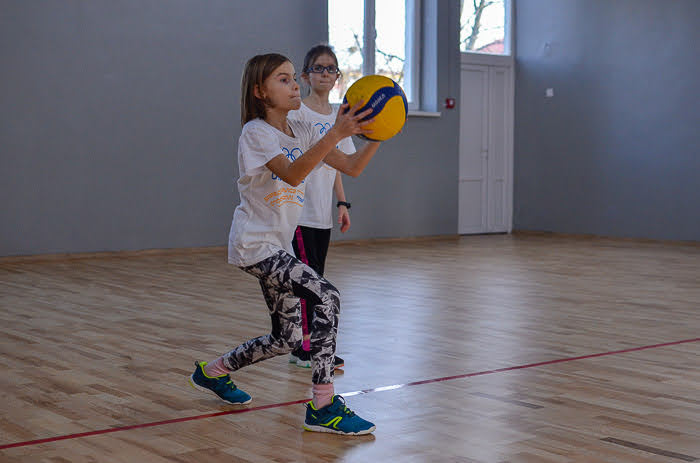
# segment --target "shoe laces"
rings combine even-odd
[[[342,408],[341,412],[349,417],[351,417],[355,416],[355,412],[348,408],[346,405],[345,399],[341,396],[334,396],[333,400],[333,404],[336,400],[338,401],[342,404]],[[312,410],[316,410],[313,406],[312,401],[310,401],[305,404],[306,408]]]
[[[345,399],[341,396],[336,396],[335,398],[339,400],[342,404],[343,408],[343,413],[344,413],[349,417],[355,416],[355,412],[348,408],[346,405]]]
[[[232,382],[234,381],[230,380],[226,382],[225,385],[230,385],[231,390],[235,391],[237,388],[237,386]]]

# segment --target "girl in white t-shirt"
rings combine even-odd
[[[350,228],[349,204],[346,200],[340,172],[323,162],[322,168],[316,169],[305,179],[306,186],[305,203],[293,240],[293,248],[297,257],[316,271],[319,275],[323,276],[333,223],[332,217],[333,207],[333,193],[337,199],[338,221],[342,233]],[[320,135],[324,134],[335,124],[338,108],[329,104],[329,95],[340,76],[337,57],[329,45],[316,45],[309,50],[304,59],[301,77],[310,90],[309,95],[303,99],[300,109],[289,112],[289,118],[311,122],[315,132]],[[309,342],[314,310],[313,306],[301,299],[302,315],[303,344],[290,354],[290,362],[307,369],[312,366]],[[349,154],[355,153],[353,140],[349,137],[342,140],[337,147],[340,151]],[[334,367],[338,369],[344,367],[344,360],[336,355],[334,359]]]
[[[333,385],[334,360],[340,303],[338,289],[311,268],[293,256],[291,242],[305,199],[305,178],[315,169],[323,168],[322,161],[349,175],[359,175],[378,149],[379,143],[369,143],[357,152],[349,156],[334,148],[341,140],[355,134],[369,134],[361,120],[370,114],[371,110],[358,112],[361,103],[348,110],[347,105],[340,112],[333,127],[322,136],[314,132],[311,123],[287,119],[288,112],[299,108],[301,101],[293,64],[279,53],[254,56],[246,64],[242,78],[241,105],[242,132],[239,141],[238,152],[240,204],[234,212],[229,238],[228,261],[258,278],[268,307],[272,325],[271,333],[245,342],[212,362],[198,362],[189,382],[196,388],[211,391],[229,403],[242,404],[251,402],[251,396],[236,387],[228,374],[253,363],[290,352],[303,343],[299,297],[313,304],[315,310],[311,340],[313,400],[308,402],[304,430],[354,435],[371,433],[375,428],[373,424],[359,417],[346,407],[343,398],[334,394]]]

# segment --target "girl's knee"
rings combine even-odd
[[[290,352],[298,348],[302,345],[303,335],[301,326],[293,325],[295,326],[290,326],[288,330],[277,333],[277,337],[273,334],[274,339],[271,343],[276,353],[281,354]]]
[[[297,350],[302,347],[303,342],[302,339],[298,339],[288,343],[287,345],[288,351],[286,352],[291,352]]]
[[[302,340],[300,339],[289,340],[285,339],[279,339],[272,343],[272,348],[274,352],[278,355],[282,355],[293,351],[299,349],[302,345]]]
[[[301,325],[295,325],[288,330],[288,334],[285,339],[285,342],[290,349],[290,350],[294,350],[302,344],[303,337],[303,333]]]
[[[286,347],[290,352],[298,348],[302,345],[303,339],[303,332],[301,326],[296,325],[291,329],[289,330],[288,335],[285,340]]]

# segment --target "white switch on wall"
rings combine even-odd
[[[546,97],[549,98],[553,97],[554,93],[554,89],[552,88],[547,88],[545,94]]]

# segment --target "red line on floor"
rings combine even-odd
[[[509,371],[530,368],[559,363],[593,358],[644,350],[687,343],[698,342],[700,338],[683,340],[657,344],[606,352],[558,359],[497,369],[444,377],[413,382],[399,385],[369,389],[341,394],[347,396],[386,390],[390,390],[408,386],[413,386],[465,378]]]
[[[540,362],[451,376],[442,377],[396,385],[380,387],[345,393],[340,395],[348,396],[393,390],[400,388],[427,384],[485,375],[560,363],[606,356],[695,342],[700,342],[700,338],[696,338],[644,346],[580,356],[563,358]],[[305,403],[311,399],[302,399],[294,401],[239,409],[166,420],[85,432],[1,445],[0,450],[46,443],[124,431],[158,426],[221,416],[244,413]]]

